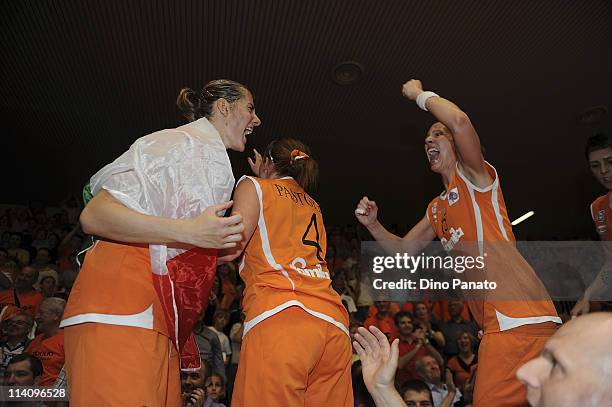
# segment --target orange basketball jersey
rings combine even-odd
[[[611,198],[612,192],[608,192],[608,193],[597,198],[590,206],[591,216],[600,239],[606,241],[612,241],[612,219]]]
[[[480,327],[486,332],[503,331],[529,324],[547,322],[561,322],[545,288],[531,267],[521,255],[512,243],[505,244],[500,242],[515,242],[496,170],[486,162],[486,167],[494,181],[488,188],[479,188],[472,184],[466,176],[462,174],[458,166],[446,191],[431,201],[427,210],[427,216],[436,234],[447,252],[451,252],[457,244],[474,245],[474,250],[481,255],[487,254],[485,261],[487,277],[492,276],[500,280],[493,279],[507,295],[502,300],[490,301],[467,301],[470,309]],[[512,301],[515,299],[526,298],[531,299]]]
[[[330,277],[325,260],[326,244],[326,233],[320,208],[316,201],[309,196],[293,178],[289,177],[278,179],[264,179],[252,177],[242,177],[239,182],[253,182],[259,199],[260,211],[257,226],[252,237],[244,251],[244,256],[239,268],[240,274],[245,283],[243,306],[246,315],[244,335],[258,323],[291,306],[299,306],[310,314],[333,324],[348,334],[348,314],[341,302],[340,296],[332,289]]]

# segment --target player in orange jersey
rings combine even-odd
[[[429,204],[426,215],[402,239],[387,231],[378,221],[376,203],[365,197],[360,201],[355,212],[357,218],[387,250],[392,250],[393,242],[410,242],[411,250],[418,246],[415,254],[424,249],[428,242],[438,237],[446,250],[451,252],[458,242],[475,242],[481,255],[497,245],[484,242],[514,242],[514,238],[500,187],[500,182],[495,168],[484,160],[479,138],[468,116],[453,103],[431,92],[424,92],[420,80],[410,80],[403,85],[402,92],[405,97],[416,102],[424,110],[431,112],[438,121],[430,127],[425,140],[425,150],[431,170],[441,175],[445,190]],[[510,243],[504,251],[504,263],[512,264],[512,280],[500,282],[505,290],[514,293],[529,293],[533,301],[469,301],[470,310],[484,333],[479,352],[479,362],[474,399],[475,407],[526,406],[526,390],[515,377],[515,372],[521,364],[538,354],[549,336],[553,334],[557,323],[562,323],[543,286],[531,268]],[[493,267],[487,266],[487,272]]]
[[[231,247],[241,238],[242,225],[239,217],[222,218],[219,213],[230,207],[234,178],[227,150],[244,151],[247,138],[261,122],[255,111],[253,95],[247,87],[230,80],[216,80],[207,83],[201,90],[181,89],[176,103],[190,122],[175,129],[161,130],[136,140],[128,151],[91,177],[91,192],[95,195],[81,213],[80,220],[84,232],[101,237],[88,252],[70,295],[61,326],[65,328],[66,371],[69,385],[71,406],[178,406],[182,404],[179,369],[196,370],[200,368],[200,357],[192,331],[194,323],[206,307],[216,272],[217,249]]]
[[[321,210],[317,202],[306,192],[316,181],[318,167],[307,146],[294,139],[281,139],[270,142],[263,157],[255,151],[255,161],[248,159],[253,171],[259,177],[242,177],[235,190],[233,212],[242,214],[244,226],[243,239],[236,252],[224,257],[225,261],[234,258],[244,251],[239,271],[245,285],[243,304],[245,314],[244,333],[238,370],[232,401],[232,406],[353,406],[352,388],[350,371],[352,354],[348,326],[349,318],[339,296],[331,287],[330,275],[325,260],[327,239]]]
[[[586,154],[589,165],[594,176],[608,192],[595,200],[590,206],[590,213],[601,241],[612,241],[612,136],[604,133],[599,133],[590,137],[587,143]],[[590,312],[590,298],[611,298],[612,290],[612,247],[604,245],[606,263],[590,286],[586,290],[583,296],[576,304],[570,313],[575,316]]]

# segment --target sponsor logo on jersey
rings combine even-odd
[[[310,277],[319,278],[330,279],[330,275],[328,271],[323,271],[321,264],[316,264],[315,267],[311,268],[310,269],[306,268],[307,264],[305,260],[301,257],[297,257],[291,262],[290,267],[302,275]]]
[[[597,220],[600,222],[604,222],[605,220],[605,210],[600,210],[598,213]]]
[[[447,239],[443,237],[440,240],[442,244],[445,251],[450,252],[454,247],[460,240],[463,235],[464,237],[464,233],[461,227],[460,227],[456,229],[452,227],[451,227],[449,231],[450,233],[450,237],[451,238]]]
[[[458,187],[454,187],[449,193],[448,198],[449,205],[451,206],[457,202],[458,202],[459,198],[459,194],[457,188]]]

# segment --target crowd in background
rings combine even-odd
[[[7,384],[15,384],[8,367],[12,358],[20,354],[31,355],[18,361],[29,364],[35,374],[33,358],[41,360],[42,368],[36,383],[44,385],[65,386],[63,374],[63,337],[59,325],[64,306],[79,269],[78,259],[89,238],[80,231],[78,219],[81,208],[76,198],[70,198],[56,207],[47,207],[40,205],[0,207],[0,308],[0,332],[1,370]],[[479,330],[472,320],[466,305],[460,301],[432,301],[397,303],[372,300],[363,284],[360,267],[361,241],[372,239],[364,228],[356,223],[342,227],[331,225],[327,227],[328,241],[326,259],[332,280],[332,286],[339,294],[351,317],[350,334],[354,334],[360,326],[376,326],[391,339],[400,338],[400,357],[395,386],[402,395],[426,385],[430,389],[436,407],[448,396],[453,398],[451,405],[470,406],[474,375],[478,362]],[[219,266],[208,306],[195,330],[203,364],[200,372],[181,373],[185,404],[213,406],[219,404],[229,405],[240,356],[244,317],[240,309],[243,286],[236,262]],[[363,384],[359,357],[354,353],[352,371],[356,406],[371,406],[373,402]],[[558,311],[566,317],[572,304],[558,303]]]

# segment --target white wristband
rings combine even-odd
[[[438,97],[440,96],[435,93],[430,91],[424,91],[417,96],[416,101],[417,104],[422,110],[427,111],[426,102],[430,97]]]

